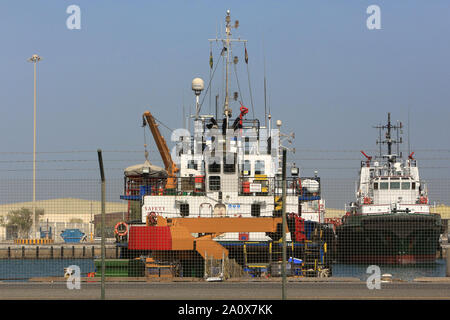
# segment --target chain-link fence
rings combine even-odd
[[[428,180],[429,187],[398,176],[379,180],[374,176],[366,190],[357,190],[354,180],[349,178],[325,179],[317,175],[305,176],[288,174],[286,179],[245,172],[239,168],[234,172],[219,172],[202,176],[176,178],[171,188],[167,188],[167,178],[142,174],[110,178],[106,177],[104,221],[102,222],[101,182],[99,177],[83,178],[72,177],[36,179],[37,201],[30,201],[31,179],[7,177],[1,181],[0,228],[0,281],[7,283],[18,282],[65,282],[77,276],[82,283],[100,283],[103,262],[105,283],[130,282],[152,283],[157,282],[217,282],[280,281],[283,275],[283,251],[285,247],[285,275],[289,281],[348,279],[366,281],[372,274],[370,266],[378,267],[380,279],[386,282],[409,282],[421,277],[446,277],[446,253],[450,212],[448,195],[450,180],[442,178]],[[284,235],[282,216],[284,206],[286,214],[286,226]],[[104,260],[102,260],[102,227],[104,231]],[[284,180],[286,184],[285,203],[282,194]],[[402,191],[417,194],[407,198]],[[390,191],[388,199],[382,194],[384,190]],[[378,210],[369,213],[361,210]]]

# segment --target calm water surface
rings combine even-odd
[[[48,277],[55,276],[59,277],[64,276],[64,269],[71,265],[78,265],[83,276],[90,272],[94,272],[95,268],[93,260],[87,259],[16,259],[6,260],[0,260],[0,281],[27,281],[27,279],[35,277]],[[393,278],[407,281],[411,281],[415,278],[422,277],[445,277],[446,263],[444,259],[439,259],[434,263],[423,265],[403,266],[379,265],[382,274],[387,273],[392,274]],[[366,273],[368,265],[333,264],[333,277],[355,277],[364,281],[371,275]]]

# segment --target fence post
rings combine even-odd
[[[286,243],[286,224],[287,226],[286,217],[286,149],[283,149],[282,168],[282,264],[281,268],[282,278],[282,300],[286,300],[286,263],[287,257],[286,250],[287,252]]]
[[[450,277],[450,247],[447,247],[446,250],[446,277]]]
[[[100,170],[101,180],[101,300],[105,300],[105,232],[104,228],[105,224],[105,180],[103,164],[102,155],[102,150],[98,148],[98,158]]]

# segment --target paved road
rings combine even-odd
[[[106,299],[147,299],[156,300],[160,299],[169,300],[206,300],[251,299],[260,300],[281,298],[281,284],[272,282],[266,283],[201,283],[106,283]],[[443,299],[450,300],[450,283],[398,283],[382,284],[381,290],[369,290],[363,282],[350,283],[307,283],[288,283],[287,290],[288,299],[370,299]],[[0,283],[0,299],[100,299],[100,283],[81,283],[81,290],[69,290],[64,283]]]

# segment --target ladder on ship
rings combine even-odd
[[[327,277],[331,275],[331,269],[328,265],[326,256],[327,250],[327,245],[323,238],[323,230],[319,230],[316,228],[310,240],[305,240],[304,245],[304,256],[303,261],[302,272],[305,277]]]

